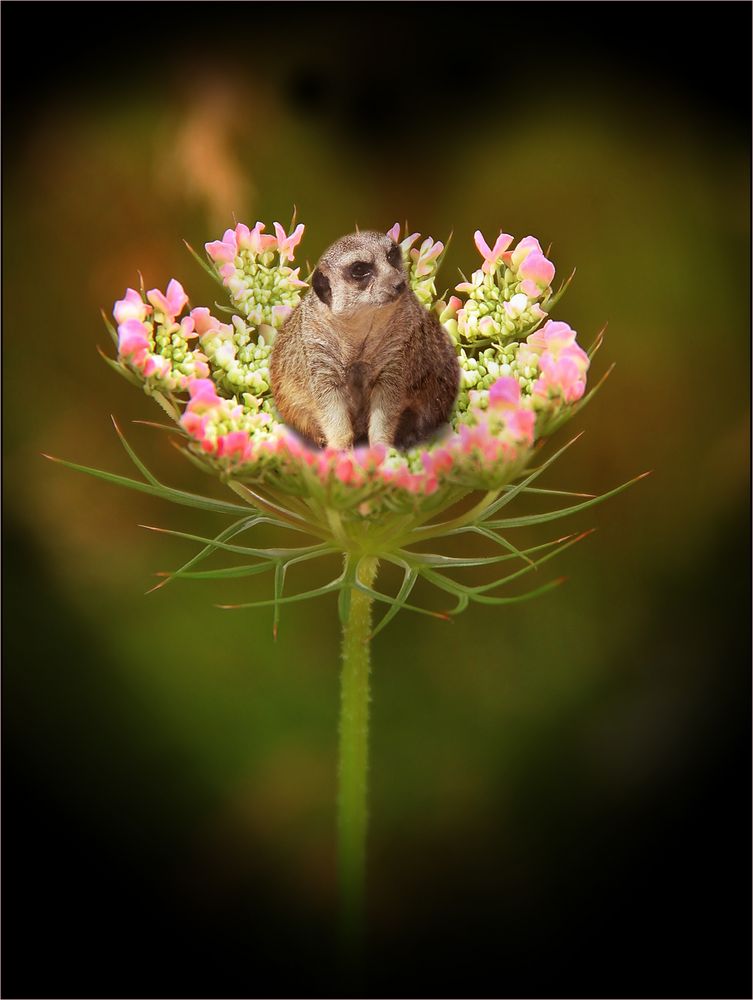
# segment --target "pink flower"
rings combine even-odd
[[[424,468],[425,474],[422,485],[424,494],[428,495],[436,491],[439,484],[438,475],[445,466],[441,458],[436,458],[431,451],[424,451],[421,455],[421,460]],[[452,467],[452,460],[447,452],[442,451],[441,454],[450,459],[449,467]]]
[[[459,297],[452,295],[449,299],[439,316],[441,322],[445,322],[450,319],[454,319],[457,315],[458,311],[463,307],[463,302]]]
[[[194,323],[194,327],[197,333],[202,336],[211,331],[218,331],[221,325],[219,321],[211,314],[209,309],[205,307],[195,307],[189,314]]]
[[[419,233],[414,233],[408,236],[400,242],[400,233],[401,229],[400,225],[397,221],[387,233],[393,241],[399,245],[404,253],[409,251],[416,239],[418,239],[420,235]]]
[[[414,233],[407,236],[400,242],[400,223],[395,223],[392,228],[388,231],[387,235],[391,237],[395,243],[399,245],[404,254],[408,252],[414,243],[419,237],[420,233]]]
[[[350,483],[353,478],[353,464],[350,459],[344,457],[337,460],[335,467],[335,475],[342,483],[346,484]]]
[[[505,376],[497,379],[489,388],[489,406],[495,408],[506,409],[518,407],[520,404],[520,386],[517,380],[513,377]]]
[[[221,452],[223,448],[237,451],[237,439],[232,438],[230,443],[220,444],[221,438],[216,444],[206,438],[206,430],[209,419],[210,412],[220,406],[223,401],[217,394],[215,385],[210,378],[187,378],[183,387],[188,389],[191,398],[180,420],[181,425],[197,440],[202,443],[204,450]],[[244,436],[248,441],[248,434]]]
[[[301,240],[305,228],[303,224],[298,224],[294,231],[290,236],[286,236],[284,228],[279,223],[275,222],[274,225],[277,242],[277,247],[280,254],[281,261],[294,260],[294,252]]]
[[[507,416],[506,421],[507,426],[517,441],[530,446],[534,443],[535,423],[536,417],[533,410],[518,407]]]
[[[583,372],[588,369],[589,361],[587,354],[576,342],[576,332],[565,322],[548,320],[544,326],[527,337],[527,345],[540,355],[547,352],[556,359],[565,354],[581,366]]]
[[[539,329],[527,337],[526,343],[541,355],[546,349],[557,355],[565,347],[575,342],[576,333],[567,323],[549,320]]]
[[[152,354],[148,354],[144,360],[143,365],[140,366],[145,377],[150,377],[154,375],[160,376],[165,376],[170,372],[171,365],[169,360],[160,356]]]
[[[217,266],[218,272],[223,279],[228,279],[234,274],[235,270],[234,262],[238,252],[237,238],[234,230],[228,229],[223,235],[223,240],[204,244],[206,251]]]
[[[355,457],[357,462],[361,468],[367,471],[375,471],[383,462],[386,456],[387,449],[384,444],[379,443],[372,445],[359,447],[354,450]]]
[[[299,288],[307,288],[308,286],[307,282],[303,281],[298,276],[301,268],[296,268],[287,276],[286,281],[291,286]]]
[[[299,439],[290,433],[286,429],[281,437],[278,438],[278,450],[281,452],[286,452],[292,457],[297,458],[302,456],[307,453],[306,449]]]
[[[480,230],[477,230],[474,235],[474,241],[476,246],[484,260],[482,267],[483,273],[490,273],[494,271],[499,260],[502,259],[504,252],[513,240],[512,236],[501,232],[496,240],[493,248],[490,248],[486,242]]]
[[[434,448],[431,453],[434,473],[449,471],[453,465],[453,458],[450,452],[444,448]]]
[[[196,374],[195,377],[205,379],[209,377],[210,371],[207,357],[196,350],[192,355],[193,359],[193,366]]]
[[[584,394],[586,382],[581,367],[573,357],[564,354],[557,359],[548,353],[544,353],[540,359],[541,377],[534,383],[533,390],[535,394],[547,398],[550,394],[562,396],[566,403],[571,403],[580,399]]]
[[[192,378],[187,385],[191,399],[188,405],[194,412],[199,412],[199,407],[213,407],[219,405],[221,401],[217,394],[214,382],[210,379]]]
[[[180,423],[189,434],[200,441],[204,438],[206,424],[209,418],[207,414],[200,414],[192,410],[187,409],[180,418]]]
[[[484,426],[480,424],[472,426],[462,423],[459,427],[459,442],[461,450],[466,453],[470,453],[474,448],[482,446],[484,442],[486,431]]]
[[[188,315],[183,317],[180,322],[180,335],[186,340],[194,339],[199,335],[195,328],[195,322],[192,316]]]
[[[456,286],[455,290],[469,294],[480,288],[482,286],[484,278],[483,270],[478,270],[472,273],[471,282],[461,282]]]
[[[143,364],[150,349],[150,345],[147,328],[138,319],[128,319],[119,325],[118,330],[119,343],[118,348],[120,357],[132,360],[135,365],[139,367]]]
[[[117,324],[122,324],[130,320],[135,320],[139,322],[143,322],[151,309],[143,300],[141,295],[134,289],[128,288],[123,299],[116,301],[114,305],[113,314]]]
[[[510,443],[532,445],[534,437],[535,415],[533,411],[521,404],[521,396],[519,382],[513,377],[503,377],[496,380],[489,389],[489,417],[492,421],[492,427],[498,427],[497,421],[502,420],[501,433],[493,430],[492,435],[501,447]]]
[[[248,431],[233,431],[221,436],[218,440],[218,447],[217,452],[219,457],[232,457],[235,455],[242,459],[251,454],[252,450]]]
[[[575,364],[581,374],[585,375],[590,365],[590,360],[586,352],[576,342],[561,350],[558,360],[565,358]]]
[[[541,375],[533,387],[533,393],[547,398],[550,394],[561,396],[567,402],[573,402],[582,397],[586,383],[585,376],[590,364],[587,353],[576,343],[576,333],[567,323],[549,320],[541,329],[527,337],[527,345],[539,355],[538,360]]]
[[[416,265],[415,269],[415,273],[417,277],[425,276],[431,272],[431,261],[435,260],[444,250],[444,244],[438,241],[434,242],[429,236],[421,245],[420,249],[415,249],[411,250],[411,256]]]
[[[549,287],[556,271],[554,266],[540,251],[532,250],[521,263],[518,269],[518,273],[522,279],[520,287],[522,291],[531,298],[537,298],[543,291]]]
[[[206,251],[213,261],[219,264],[232,263],[237,255],[238,248],[236,234],[234,230],[228,228],[223,235],[223,239],[205,244]]]
[[[118,348],[120,357],[127,360],[147,378],[153,376],[167,376],[171,370],[171,363],[168,359],[152,353],[148,329],[144,324],[135,319],[129,319],[119,325],[118,330],[119,343]]]
[[[527,236],[519,241],[513,251],[509,251],[504,254],[505,262],[513,269],[518,269],[520,265],[531,252],[543,253],[542,249],[538,240],[532,236]]]
[[[423,477],[419,474],[412,474],[407,467],[404,466],[392,471],[388,478],[399,487],[404,489],[409,492],[415,494],[421,491],[424,481]]]
[[[180,313],[188,301],[188,297],[185,293],[180,283],[174,279],[170,279],[165,295],[157,289],[153,289],[147,292],[147,298],[154,307],[162,312],[167,322],[173,322]]]
[[[280,304],[273,306],[271,310],[273,322],[273,326],[278,327],[282,325],[289,315],[293,312],[293,308],[291,306],[283,304]]]
[[[258,221],[251,231],[247,226],[241,223],[237,225],[235,230],[236,242],[238,248],[248,250],[257,255],[275,249],[277,242],[277,237],[270,235],[262,235],[265,228],[264,224]]]

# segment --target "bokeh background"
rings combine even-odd
[[[108,370],[95,349],[110,347],[99,316],[142,272],[149,288],[178,276],[196,303],[213,302],[216,290],[181,245],[215,239],[232,220],[287,220],[297,204],[309,261],[353,225],[386,229],[398,218],[439,239],[455,230],[444,278],[476,266],[473,229],[539,235],[562,274],[579,271],[556,315],[574,325],[586,345],[609,322],[594,374],[617,362],[607,386],[570,427],[587,433],[548,476],[550,487],[601,492],[650,468],[654,476],[566,525],[599,532],[556,564],[569,583],[538,602],[507,609],[473,608],[452,625],[401,616],[374,642],[370,948],[359,995],[583,996],[749,996],[750,772],[749,585],[749,8],[747,4],[613,4],[602,18],[588,5],[267,4],[109,5],[110,28],[90,41],[83,27],[97,5],[4,4],[4,765],[5,997],[339,995],[333,960],[335,735],[338,694],[338,630],[334,600],[290,606],[273,643],[270,612],[222,613],[213,602],[265,594],[263,578],[224,587],[189,581],[145,597],[155,571],[179,565],[193,549],[185,542],[144,532],[139,523],[214,535],[222,519],[118,489],[46,462],[41,451],[129,475],[133,471],[109,424],[114,413],[141,454],[165,481],[198,491],[222,492],[174,452],[165,436],[129,421],[160,418],[150,401]]]

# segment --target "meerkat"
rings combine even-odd
[[[324,252],[313,274],[311,289],[279,330],[274,343],[270,365],[271,389],[282,421],[315,445],[346,449],[365,442],[406,449],[429,438],[447,422],[459,389],[460,369],[453,343],[434,313],[424,309],[408,285],[401,248],[386,234],[370,231],[353,233],[341,238]]]

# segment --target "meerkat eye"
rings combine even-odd
[[[387,260],[390,265],[394,267],[398,267],[402,259],[402,255],[399,247],[393,246],[387,254]]]
[[[357,280],[360,280],[364,278],[372,272],[372,265],[367,262],[356,262],[350,266],[350,273],[351,277]]]

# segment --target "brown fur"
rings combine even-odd
[[[396,261],[392,239],[380,233],[356,233],[339,240],[322,257],[313,278],[313,287],[277,334],[270,363],[271,386],[278,411],[286,424],[315,444],[346,448],[358,443],[382,441],[404,449],[427,439],[447,422],[459,387],[459,366],[453,344],[435,314],[426,310],[407,286],[402,260]],[[354,261],[370,261],[374,273],[360,281],[349,273]],[[391,264],[386,258],[392,249]]]

